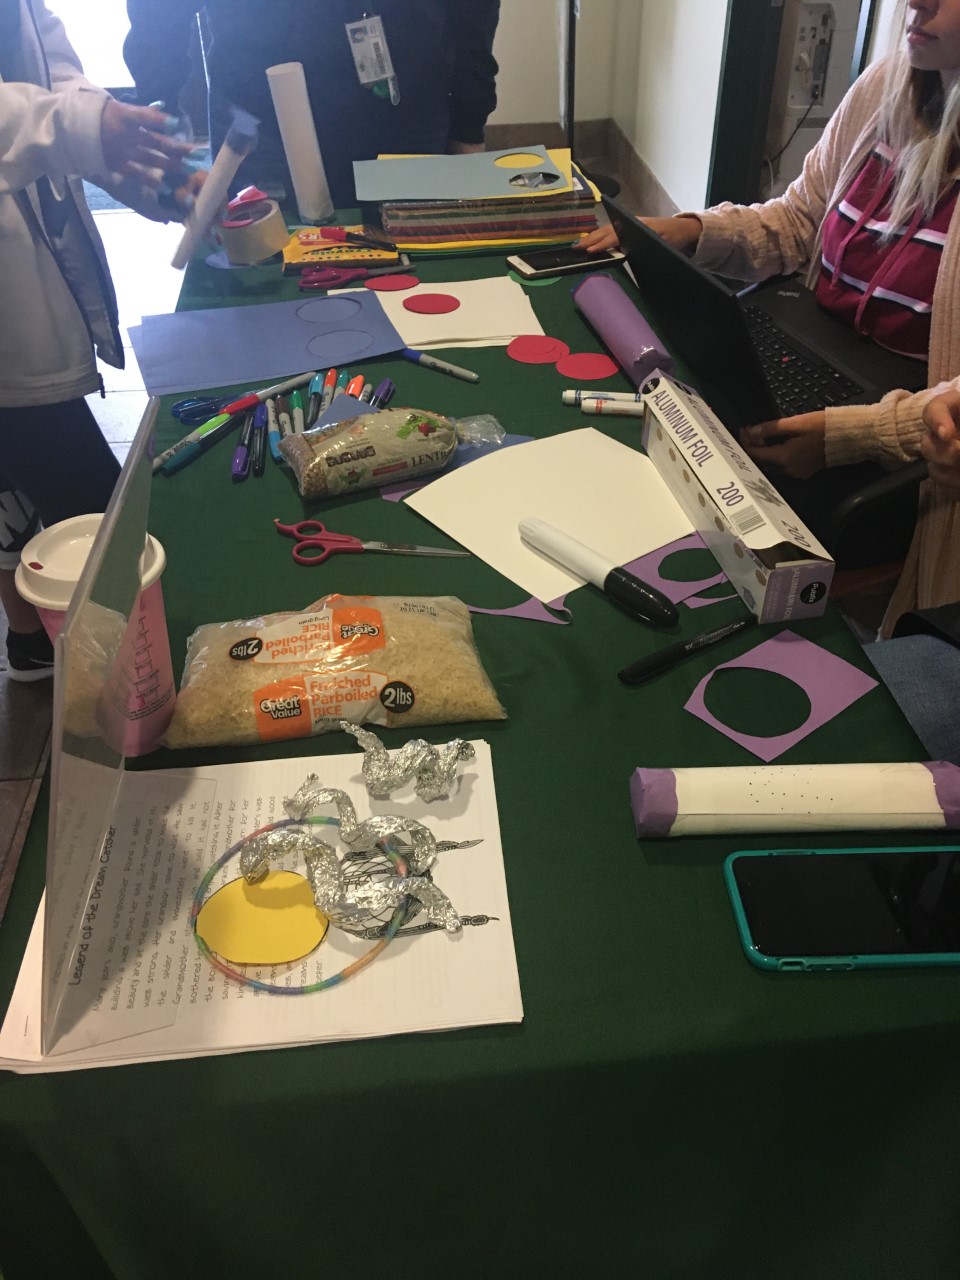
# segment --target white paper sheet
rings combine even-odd
[[[543,335],[544,331],[523,288],[507,276],[484,279],[427,284],[423,283],[405,291],[376,293],[388,318],[407,346],[419,349],[480,345],[507,345],[516,336],[529,334]],[[406,309],[404,301],[423,294],[441,294],[455,296],[462,304],[454,311],[441,314],[419,314]],[[337,293],[358,292],[354,290],[344,290]]]
[[[432,482],[406,499],[407,504],[534,597],[547,603],[584,584],[582,580],[521,542],[517,523],[527,516],[544,520],[620,565],[692,533],[692,525],[652,463],[645,456],[589,427],[495,452]]]
[[[0,1067],[28,1073],[103,1066],[522,1020],[522,1008],[509,914],[489,746],[478,740],[475,761],[462,767],[460,788],[454,798],[428,805],[418,800],[410,783],[386,801],[370,801],[361,778],[362,753],[308,760],[293,759],[174,771],[126,773],[114,812],[109,855],[104,863],[82,965],[76,960],[60,1020],[66,1029],[46,1058],[40,1051],[40,988],[43,904],[39,910],[0,1037]],[[473,848],[440,853],[433,877],[467,921],[460,937],[430,931],[399,938],[370,967],[330,991],[288,998],[247,989],[216,972],[198,951],[188,924],[195,889],[207,867],[241,835],[283,815],[280,803],[313,771],[352,797],[359,816],[401,812],[427,824],[439,840],[483,840]],[[373,944],[333,929],[316,953],[293,965],[250,970],[250,976],[279,985],[300,985],[337,972]],[[209,892],[240,875],[237,860],[225,867]]]

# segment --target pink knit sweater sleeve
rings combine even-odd
[[[695,254],[696,263],[710,270],[738,280],[759,280],[808,268],[824,217],[836,194],[838,179],[877,108],[883,84],[883,63],[874,63],[851,87],[817,143],[806,157],[802,172],[781,196],[763,203],[746,206],[723,203],[699,214],[703,229]]]
[[[960,378],[915,393],[899,390],[890,391],[879,403],[868,405],[845,405],[826,409],[825,455],[828,467],[871,460],[891,470],[920,456],[920,443],[925,430],[921,415],[929,399],[948,390],[960,390]]]

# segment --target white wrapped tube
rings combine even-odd
[[[960,767],[939,762],[659,769],[637,768],[631,778],[631,801],[637,835],[646,837],[853,830],[960,829]]]
[[[301,221],[308,223],[322,223],[332,219],[334,211],[315,128],[302,63],[292,62],[269,67],[266,72]]]
[[[258,140],[257,121],[247,113],[237,110],[234,120],[200,191],[193,209],[184,224],[184,233],[170,265],[182,271],[209,230],[229,195],[229,188],[243,159],[255,149]]]

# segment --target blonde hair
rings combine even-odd
[[[892,205],[888,217],[890,229],[885,238],[891,238],[894,230],[907,224],[920,206],[927,215],[932,213],[948,179],[957,175],[960,137],[960,75],[946,89],[938,71],[924,71],[912,68],[901,46],[907,18],[908,0],[898,0],[892,31],[894,46],[888,57],[883,97],[879,117],[879,136],[895,153],[895,180]]]

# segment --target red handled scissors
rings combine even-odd
[[[410,265],[392,265],[384,268],[344,267],[325,267],[318,265],[304,267],[301,273],[299,287],[303,291],[324,291],[343,287],[349,284],[377,276],[397,274],[410,274]]]
[[[276,529],[281,535],[292,538],[296,541],[292,554],[298,564],[310,565],[324,562],[333,554],[344,553],[358,553],[368,551],[394,554],[448,557],[464,557],[470,554],[466,551],[403,543],[365,542],[352,536],[328,531],[323,523],[313,520],[304,520],[288,526],[275,519]]]

